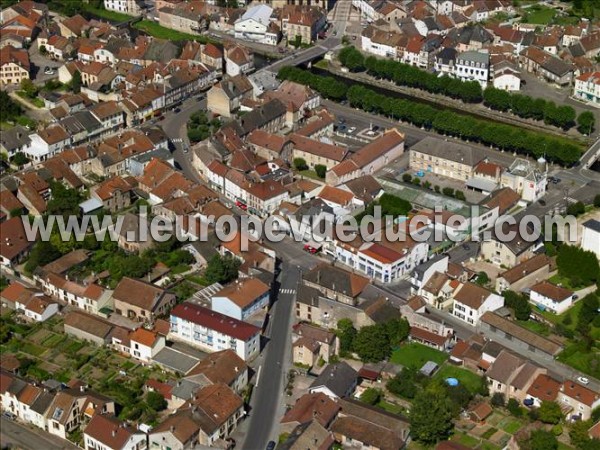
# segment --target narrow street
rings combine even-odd
[[[256,368],[257,372],[249,417],[250,423],[243,448],[247,450],[262,450],[270,440],[277,442],[277,424],[284,411],[282,398],[288,371],[291,367],[291,319],[298,281],[302,273],[296,266],[284,262],[281,267],[280,280],[276,302],[272,310],[267,336],[269,340],[261,356],[263,362]]]
[[[11,446],[27,449],[36,450],[75,450],[80,449],[76,445],[52,435],[40,429],[26,426],[1,416],[0,421],[0,444],[3,448]]]

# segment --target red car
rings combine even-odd
[[[239,201],[236,201],[236,206],[245,211],[246,209],[247,211],[247,205]]]
[[[319,250],[319,249],[313,247],[307,244],[304,246],[304,250],[312,254],[316,254]]]

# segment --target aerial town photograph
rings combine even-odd
[[[600,450],[600,0],[0,0],[0,450],[187,450]]]

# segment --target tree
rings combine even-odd
[[[410,325],[408,321],[404,318],[396,319],[389,320],[383,324],[383,327],[387,336],[389,342],[391,346],[396,346],[407,339],[409,335],[410,331]]]
[[[494,393],[490,401],[492,406],[497,407],[501,407],[505,406],[505,397],[503,393],[497,392],[495,393]]]
[[[577,202],[569,204],[566,210],[567,215],[578,216],[585,213],[585,206],[581,201],[577,201]]]
[[[50,184],[52,194],[52,198],[48,201],[47,208],[47,213],[50,215],[75,216],[79,215],[80,211],[79,205],[84,199],[81,191],[67,187],[62,183],[53,181]]]
[[[593,252],[584,250],[578,247],[569,245],[561,245],[558,251],[557,260],[557,264],[559,275],[569,279],[572,287],[583,286],[587,286],[594,283],[599,279],[600,273],[600,268],[598,260],[596,256]]]
[[[44,56],[45,55],[48,53],[47,50],[46,46],[45,45],[41,45],[40,47],[39,45],[39,53]]]
[[[360,399],[361,401],[370,405],[374,405],[378,403],[381,397],[381,391],[378,389],[372,388],[368,388],[361,394]]]
[[[569,435],[571,443],[577,449],[585,449],[591,440],[588,434],[588,430],[594,423],[590,420],[586,421],[577,421],[572,423],[570,428]]]
[[[560,406],[557,402],[551,401],[543,401],[540,406],[538,412],[540,420],[545,423],[552,424],[558,424],[561,420],[563,416]]]
[[[508,290],[507,290],[502,293],[505,300],[505,305],[514,311],[515,317],[517,320],[528,321],[531,313],[531,305],[525,295]]]
[[[594,198],[594,199],[593,203],[594,207],[600,207],[600,194],[597,194]]]
[[[238,270],[241,264],[241,261],[233,256],[229,255],[223,256],[216,254],[210,260],[207,265],[204,275],[204,277],[208,283],[212,284],[217,282],[223,284],[230,282],[238,277]]]
[[[412,408],[409,414],[409,419],[411,427],[411,435],[417,440],[427,445],[431,445],[441,440],[447,439],[453,429],[453,417],[455,408],[446,391],[443,387],[434,384],[427,389],[418,393],[415,397]]]
[[[13,156],[12,161],[12,163],[20,167],[30,162],[29,158],[22,152],[18,152]]]
[[[403,182],[410,183],[412,179],[412,175],[406,173],[402,175]]]
[[[37,241],[32,250],[25,266],[25,270],[27,273],[31,273],[38,267],[43,266],[53,261],[61,256],[61,254],[50,242],[42,240]]]
[[[522,410],[517,400],[513,398],[510,398],[507,403],[507,408],[508,410],[513,416],[518,417],[522,416]]]
[[[73,74],[71,82],[71,88],[74,93],[80,93],[82,84],[82,78],[81,74],[77,69]]]
[[[386,388],[393,394],[408,399],[412,399],[416,396],[418,389],[416,382],[416,372],[412,368],[404,367],[400,373],[386,383]]]
[[[411,203],[401,198],[391,194],[385,193],[379,198],[378,202],[381,207],[383,215],[401,216],[405,216],[411,211],[412,207]]]
[[[521,447],[525,450],[556,450],[558,447],[558,440],[551,432],[540,429],[532,431],[529,438],[525,441]]]
[[[303,158],[294,158],[293,163],[296,170],[301,171],[309,169],[305,159]]]
[[[314,168],[316,173],[319,178],[325,178],[327,170],[327,168],[326,166],[321,164],[318,164],[314,166]]]
[[[347,354],[353,351],[354,343],[357,334],[357,330],[354,328],[353,323],[350,319],[345,318],[338,321],[337,326],[336,334],[340,342],[340,351],[341,355]]]
[[[146,395],[146,404],[153,410],[158,412],[164,410],[167,406],[167,402],[163,396],[159,392],[149,391]]]
[[[449,187],[444,187],[442,190],[443,195],[449,196],[450,197],[454,197],[454,189]]]
[[[382,326],[376,325],[371,325],[360,328],[353,344],[355,351],[363,362],[378,362],[388,357],[391,352],[390,344],[385,330]]]
[[[36,97],[38,93],[38,89],[37,87],[30,79],[26,78],[21,81],[20,87],[27,97],[31,98],[35,98]]]
[[[593,113],[589,111],[583,111],[577,118],[578,130],[581,134],[590,135],[594,131],[595,123],[595,117]]]
[[[480,271],[477,276],[476,283],[481,286],[483,286],[487,285],[490,281],[489,277],[485,271]]]
[[[455,198],[458,200],[465,201],[466,199],[464,192],[457,190],[455,192]]]

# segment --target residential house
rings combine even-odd
[[[234,350],[239,357],[246,361],[250,360],[257,356],[260,350],[260,329],[254,326],[189,302],[184,302],[171,310],[171,329],[169,333],[169,339],[178,340],[211,352],[228,349]]]
[[[53,124],[43,129],[33,133],[29,136],[30,142],[28,146],[24,150],[25,155],[30,159],[36,162],[41,162],[59,153],[66,147],[71,144],[71,135],[59,124]]]
[[[411,147],[409,154],[409,168],[414,171],[421,171],[459,180],[466,181],[473,177],[475,168],[483,158],[479,151],[473,147],[466,145],[431,137],[427,137]]]
[[[231,77],[234,77],[240,75],[245,75],[254,70],[254,55],[247,49],[239,45],[235,44],[234,45],[226,46],[224,51],[225,67],[226,74]],[[264,7],[268,8],[268,5],[258,5],[257,8]]]
[[[119,217],[117,220],[122,219],[121,223],[117,222],[109,228],[111,235],[117,237],[117,245],[122,249],[130,253],[140,253],[154,246],[154,240],[151,233],[149,221],[145,215],[135,215],[128,212],[124,215]]]
[[[233,282],[212,295],[211,302],[211,306],[212,310],[239,320],[246,320],[251,316],[260,310],[268,307],[270,298],[270,287],[256,278],[244,278]]]
[[[147,449],[147,437],[144,433],[135,429],[113,416],[100,414],[95,414],[85,428],[83,432],[84,450],[143,450]]]
[[[130,354],[135,358],[146,363],[151,362],[156,354],[165,347],[165,337],[157,334],[142,327],[140,327],[134,331],[129,335],[130,347]]]
[[[239,109],[243,99],[250,99],[253,95],[253,89],[251,84],[245,76],[241,75],[231,77],[226,77],[221,81],[217,83],[208,91],[207,98],[207,106],[210,111],[225,117],[231,117],[233,112]]]
[[[24,80],[30,78],[30,63],[29,56],[26,50],[18,49],[10,45],[0,48],[0,85],[3,87],[9,85],[19,85]]]
[[[133,16],[137,16],[141,15],[143,10],[145,7],[144,3],[139,0],[104,0],[104,6],[106,10],[112,11]]]
[[[339,402],[341,409],[336,420],[331,424],[331,429],[337,441],[344,446],[359,446],[363,448],[368,448],[384,450],[390,450],[404,448],[408,439],[410,427],[408,421],[405,417],[387,412],[376,407],[368,405],[353,399],[341,399]]]
[[[263,4],[258,4],[247,9],[239,19],[234,22],[234,30],[236,39],[246,40],[271,45],[276,45],[278,41],[277,37],[277,33],[273,33],[271,18],[274,9],[271,6]]]
[[[501,292],[505,290],[511,290],[516,292],[520,292],[532,285],[533,283],[537,283],[550,277],[550,273],[555,269],[555,262],[545,254],[539,254],[522,262],[514,267],[499,274],[496,280],[496,291]]]
[[[529,295],[529,301],[537,306],[540,310],[547,310],[555,314],[562,314],[572,306],[575,300],[575,295],[573,291],[560,286],[555,285],[547,281],[541,281],[532,286]]]
[[[575,78],[575,85],[573,89],[573,96],[578,98],[593,105],[598,106],[600,105],[600,72],[586,72]]]
[[[150,323],[154,322],[158,317],[168,314],[169,310],[176,304],[176,296],[172,293],[156,286],[134,279],[125,276],[119,283],[113,292],[114,306],[116,313],[135,321]]]
[[[262,217],[266,217],[276,211],[283,202],[289,200],[289,193],[285,186],[280,182],[271,179],[260,183],[252,183],[245,189],[246,193],[247,205],[250,211]]]
[[[235,351],[231,349],[227,349],[208,354],[205,358],[201,361],[191,370],[187,373],[186,377],[192,377],[200,374],[214,384],[221,383],[226,385],[239,395],[241,395],[248,385],[249,368],[245,361],[237,355]]]
[[[338,355],[339,349],[339,341],[334,333],[318,327],[303,323],[299,323],[293,327],[292,343],[293,355],[293,362],[301,364],[305,366],[312,367],[320,361],[329,363],[332,356]]]
[[[594,252],[596,256],[600,258],[600,221],[594,219],[590,219],[582,224],[583,230],[583,234],[581,242],[581,248],[584,250]]]
[[[356,387],[358,375],[356,371],[345,362],[340,362],[333,364],[329,364],[313,382],[309,388],[309,394],[322,393],[335,400],[350,396]]]
[[[536,164],[521,158],[516,158],[509,168],[501,173],[501,187],[509,187],[519,194],[524,201],[533,202],[537,201],[545,194],[547,187],[547,182],[548,166],[544,158],[541,158]]]
[[[105,209],[113,213],[129,207],[132,203],[134,196],[134,184],[133,180],[123,178],[119,176],[116,176],[105,181],[94,187],[91,193],[91,198],[95,198],[101,201]]]
[[[529,406],[540,407],[542,402],[555,402],[561,388],[561,383],[550,376],[546,374],[539,374],[531,384],[527,392],[527,395],[524,401],[525,406]]]
[[[554,55],[545,51],[539,47],[531,46],[521,51],[519,58],[521,61],[521,66],[527,71],[545,78],[549,82],[555,83],[560,86],[568,85],[572,82],[574,71],[573,65]]]
[[[271,160],[280,158],[288,161],[292,159],[292,149],[294,144],[288,137],[272,134],[262,130],[253,130],[247,137],[247,143],[251,145],[253,150],[258,156],[267,160]]]
[[[283,35],[287,37],[288,45],[295,44],[310,44],[317,40],[317,35],[325,25],[327,17],[325,12],[315,7],[309,7],[290,5],[283,8],[281,14],[281,28]]]
[[[462,285],[453,295],[454,300],[453,305],[452,314],[456,317],[473,325],[477,325],[482,315],[489,311],[494,311],[504,306],[504,298],[487,290],[479,285],[469,282]]]
[[[481,243],[480,252],[480,257],[485,260],[488,260],[497,265],[511,268],[534,256],[534,251],[537,246],[537,240],[526,240],[525,237],[520,236],[519,228],[519,224],[510,225],[503,221],[501,230],[497,230],[504,234],[505,238],[501,240],[496,231],[492,231],[492,236],[490,240],[486,240]]]
[[[298,426],[315,421],[316,421],[322,426],[328,428],[338,414],[340,407],[337,402],[321,392],[315,393],[307,393],[300,397],[292,407],[288,410],[280,421],[283,432],[290,432]]]
[[[0,259],[1,265],[8,267],[12,267],[24,261],[29,254],[35,242],[35,239],[28,239],[21,217],[14,217],[7,220],[0,222],[0,234],[2,238],[0,241]]]
[[[572,420],[589,420],[593,410],[600,406],[600,394],[582,385],[570,380],[565,380],[562,385],[558,397],[558,403],[568,408],[568,418]]]

